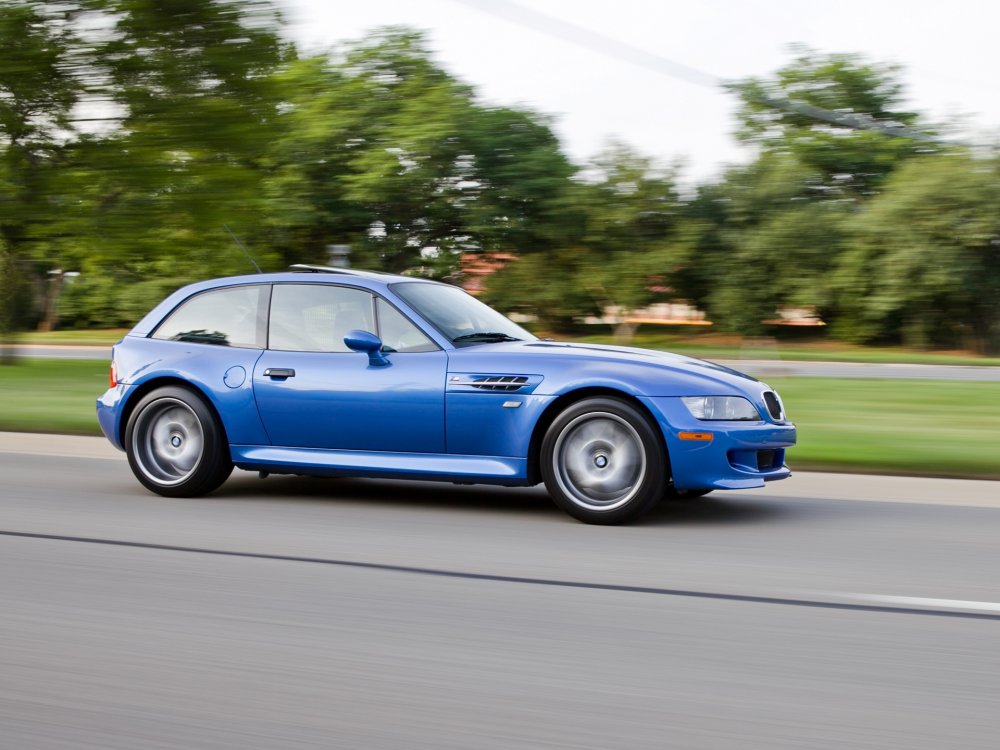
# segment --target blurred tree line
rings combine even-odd
[[[823,55],[806,50],[769,80],[746,80],[730,89],[741,103],[736,136],[754,148],[754,160],[692,190],[683,187],[677,169],[615,143],[588,165],[571,164],[543,114],[488,104],[437,64],[420,33],[391,27],[326,54],[305,56],[283,37],[283,21],[273,5],[262,0],[9,0],[0,7],[0,307],[0,335],[25,326],[129,326],[170,290],[188,281],[253,270],[226,228],[241,238],[265,270],[300,262],[325,262],[328,243],[351,244],[354,265],[459,280],[462,254],[501,251],[519,256],[488,279],[487,299],[503,309],[532,312],[547,330],[558,331],[604,309],[635,310],[655,300],[686,299],[701,307],[721,330],[753,335],[782,307],[813,307],[841,340],[996,350],[1000,345],[1000,160],[957,147],[824,123],[768,105],[778,96],[934,135],[918,114],[905,111],[897,70],[850,55]]]

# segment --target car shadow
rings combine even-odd
[[[298,502],[354,503],[411,509],[422,507],[431,509],[495,513],[528,516],[572,523],[577,523],[553,504],[543,486],[511,488],[486,485],[458,485],[450,483],[356,478],[322,478],[278,475],[262,480],[249,473],[239,473],[212,494],[213,498],[247,501],[291,500]],[[764,496],[735,495],[728,498],[721,493],[695,499],[672,499],[661,502],[636,523],[637,527],[664,526],[703,526],[762,523],[809,513],[809,509],[798,503],[791,503]]]
[[[250,474],[230,478],[222,488],[213,493],[211,497],[247,500],[283,500],[373,504],[405,508],[424,507],[442,509],[461,509],[497,512],[526,512],[556,515],[562,512],[554,507],[542,487],[509,488],[486,485],[458,485],[450,483],[359,478],[332,478],[278,475],[261,480]]]
[[[694,499],[667,499],[656,506],[640,521],[640,525],[661,525],[677,527],[682,525],[699,526],[764,523],[797,516],[800,511],[798,507],[759,496],[737,495],[728,497],[719,493]]]

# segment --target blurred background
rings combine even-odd
[[[1000,4],[982,2],[542,0],[0,0],[0,747],[4,750],[183,748],[187,750],[548,748],[749,750],[996,749],[999,731],[1000,483],[1000,471],[1000,52]],[[143,491],[120,453],[99,436],[93,402],[107,387],[111,345],[167,294],[187,282],[256,270],[275,271],[294,263],[330,263],[430,277],[460,285],[545,337],[666,349],[731,364],[777,387],[799,432],[788,482],[660,504],[638,525],[613,528],[577,524],[552,505],[543,489],[237,473],[209,498],[165,498]]]
[[[999,476],[1000,386],[992,375],[958,382],[947,367],[1000,365],[1000,110],[987,74],[998,67],[988,8],[977,2],[932,9],[851,3],[824,10],[790,2],[674,4],[450,0],[422,3],[229,2],[222,0],[9,0],[0,6],[0,239],[0,429],[96,433],[92,399],[104,386],[107,348],[169,291],[194,280],[255,271],[247,253],[266,271],[297,263],[336,263],[427,276],[459,284],[543,335],[664,348],[722,360],[900,362],[926,365],[917,378],[845,378],[774,365],[761,371],[782,393],[802,431],[799,466],[858,468],[963,476]],[[101,347],[68,351],[74,362],[56,356],[61,345]]]

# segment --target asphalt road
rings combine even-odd
[[[801,362],[777,360],[743,359],[739,360],[716,360],[721,364],[761,378],[794,376],[848,378],[907,379],[952,380],[987,382],[1000,382],[1000,367],[982,366],[824,362]],[[107,360],[111,357],[110,347],[50,346],[23,346],[16,349],[19,356],[49,359]]]
[[[804,474],[763,489],[662,506],[640,525],[616,528],[586,527],[557,512],[541,491],[355,480],[260,479],[240,471],[213,497],[195,500],[163,499],[141,491],[124,461],[98,441],[0,435],[0,746],[3,750],[186,748],[996,748],[1000,721],[1000,483]]]

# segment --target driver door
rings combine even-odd
[[[268,347],[254,367],[253,384],[259,412],[273,446],[347,450],[428,453],[445,453],[444,397],[447,355],[432,343],[388,353],[389,366],[370,366],[367,355],[349,350],[342,340],[351,329],[379,333],[375,296],[367,290],[340,284],[274,284],[271,301]],[[387,303],[379,299],[380,313]]]

